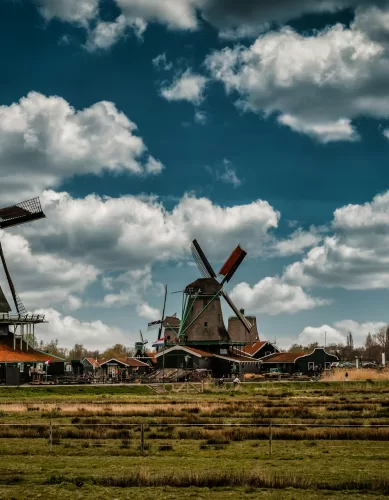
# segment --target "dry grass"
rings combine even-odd
[[[333,382],[345,381],[345,373],[348,372],[348,379],[351,381],[367,381],[371,380],[378,381],[389,381],[389,369],[378,370],[374,369],[361,368],[359,369],[337,369],[330,373],[324,375],[323,379],[324,381]]]

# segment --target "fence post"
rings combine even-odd
[[[272,424],[270,421],[269,430],[269,455],[272,455]]]
[[[144,449],[144,424],[141,424],[141,450],[143,453]]]
[[[52,422],[50,419],[49,432],[49,447],[50,451],[52,451],[53,437],[53,433]]]
[[[201,392],[204,393],[204,379],[202,379],[201,382]]]

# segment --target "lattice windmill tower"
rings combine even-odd
[[[11,308],[0,285],[0,335],[8,335],[10,325],[14,326],[14,348],[16,338],[20,338],[22,344],[23,337],[26,332],[34,335],[34,324],[45,322],[44,316],[38,315],[29,315],[20,298],[17,293],[7,265],[2,246],[0,240],[0,257],[9,287],[16,310],[16,314],[10,314]],[[39,198],[35,198],[17,204],[0,209],[0,230],[45,218],[45,214],[43,213]]]

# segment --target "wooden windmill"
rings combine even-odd
[[[45,215],[42,210],[39,198],[35,198],[17,204],[0,209],[0,229],[8,228],[40,219],[45,218]],[[11,276],[9,272],[2,246],[0,241],[0,256],[17,313],[22,316],[27,315],[27,311],[15,289]],[[0,286],[0,313],[9,313],[11,309]]]
[[[243,343],[236,339],[231,339],[224,324],[221,306],[221,297],[225,300],[243,326],[245,331],[250,332],[252,325],[244,316],[236,306],[223,288],[224,284],[229,282],[247,254],[239,245],[236,248],[222,266],[217,275],[213,269],[197,241],[193,240],[191,247],[193,257],[203,277],[196,280],[185,288],[183,296],[183,312],[177,342],[205,344],[225,342],[230,343]]]
[[[136,342],[135,343],[135,348],[136,354],[135,352],[135,357],[145,357],[146,350],[145,347],[148,343],[148,340],[145,340],[143,336],[141,329],[140,331],[140,341]]]

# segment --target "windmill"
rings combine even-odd
[[[223,297],[247,332],[251,331],[252,325],[235,305],[224,289],[224,284],[229,282],[247,254],[238,244],[236,248],[222,266],[217,275],[213,269],[197,241],[193,240],[191,248],[194,259],[203,278],[198,279],[186,287],[183,294],[183,312],[177,342],[198,342],[202,343],[213,342],[219,343],[224,341],[228,343],[234,342],[241,343],[247,341],[244,339],[231,339],[224,325],[220,298]]]
[[[35,198],[17,204],[0,209],[0,230],[30,222],[46,217],[42,210],[39,198]],[[16,291],[6,263],[5,256],[0,241],[0,256],[5,273],[17,313],[21,316],[27,315],[27,312],[19,296]],[[0,286],[0,313],[9,313],[11,309]]]
[[[134,356],[139,357],[144,357],[145,355],[145,346],[148,342],[148,340],[144,340],[144,338],[141,329],[140,332],[140,342],[137,342],[135,343],[136,355]]]

